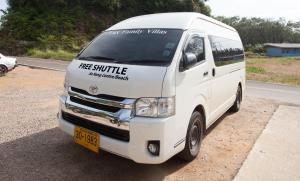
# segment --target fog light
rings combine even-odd
[[[147,145],[148,150],[152,155],[157,156],[159,155],[160,147],[160,142],[158,141],[149,141],[148,143],[148,147]]]

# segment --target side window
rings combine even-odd
[[[205,60],[205,53],[204,42],[204,38],[197,36],[193,36],[189,41],[185,48],[185,53],[191,53],[195,54],[197,58],[197,62],[201,62],[201,61]]]
[[[239,41],[233,40],[215,36],[209,36],[209,38],[215,63],[216,66],[222,66],[226,65],[240,62],[244,61],[244,52],[242,43]]]

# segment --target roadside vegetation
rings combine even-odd
[[[73,59],[76,55],[76,53],[69,52],[61,49],[53,50],[42,50],[34,48],[33,49],[29,49],[27,53],[29,56],[39,58],[51,59],[64,60],[68,61]]]
[[[7,10],[1,10],[4,14],[0,19],[0,52],[9,55],[21,55],[48,58],[54,58],[67,60],[71,60],[84,46],[88,42],[94,37],[110,26],[117,22],[133,16],[155,13],[166,12],[184,12],[189,11],[200,12],[210,16],[210,9],[205,3],[206,0],[185,0],[181,1],[175,0],[146,0],[142,1],[138,0],[75,0],[7,0],[9,7]]]
[[[300,43],[300,21],[296,22],[288,21],[282,18],[278,19],[280,20],[257,18],[247,18],[235,16],[236,17],[225,17],[219,16],[221,17],[215,17],[219,20],[235,28],[239,33],[241,37],[243,43],[246,50],[247,51],[255,53],[263,53],[265,52],[263,44],[266,43]]]
[[[279,83],[293,85],[300,85],[300,57],[284,57],[272,58],[261,56],[257,56],[259,57],[251,57],[247,58],[247,65],[246,69],[247,73],[247,79],[250,80],[254,80],[275,83]]]

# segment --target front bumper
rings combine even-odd
[[[130,119],[130,122],[121,129],[128,129],[129,133],[129,141],[123,141],[107,136],[103,135],[99,133],[100,137],[100,149],[107,151],[112,153],[132,160],[138,163],[158,164],[164,162],[170,158],[174,155],[179,151],[174,145],[176,141],[174,134],[175,127],[174,121],[175,117],[163,118],[151,118],[135,117]],[[58,115],[59,127],[68,134],[72,136],[74,135],[74,130],[76,125],[69,122],[63,119],[62,115],[62,111],[66,110],[65,108],[66,104],[64,103],[67,101],[61,98],[60,101],[60,111]],[[160,151],[159,156],[154,156],[148,152],[147,147],[147,143],[152,140],[160,140]]]

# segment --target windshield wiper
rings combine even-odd
[[[107,57],[101,56],[89,56],[85,57],[80,57],[77,59],[82,60],[114,60],[114,58]]]

